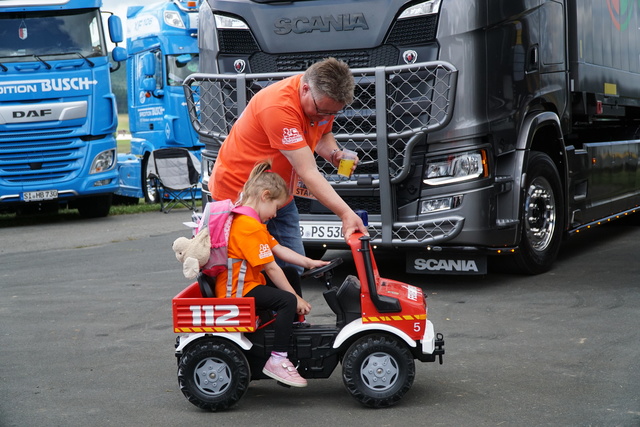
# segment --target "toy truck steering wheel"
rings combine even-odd
[[[326,266],[318,267],[308,270],[300,275],[301,279],[308,277],[320,278],[327,272],[333,269],[343,263],[343,258],[334,258]]]

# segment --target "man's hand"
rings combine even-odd
[[[347,242],[351,234],[358,231],[366,235],[369,235],[368,231],[362,220],[356,213],[352,211],[346,215],[342,219],[342,231],[346,242]]]

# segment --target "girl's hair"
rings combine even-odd
[[[249,199],[257,199],[264,190],[269,190],[271,200],[286,199],[289,195],[289,191],[283,178],[277,173],[271,171],[271,160],[263,160],[255,165],[243,187],[240,203],[245,202]]]

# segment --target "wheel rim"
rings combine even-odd
[[[194,380],[197,387],[202,393],[211,396],[216,396],[225,392],[231,382],[230,368],[225,362],[217,358],[208,358],[201,361],[196,368],[194,372]]]
[[[145,183],[144,188],[146,193],[146,197],[149,203],[154,203],[158,202],[156,187],[156,180],[154,179],[146,178],[152,170],[152,166],[147,161],[145,173],[143,179]]]
[[[370,355],[365,359],[361,366],[361,377],[365,384],[370,388],[377,391],[385,391],[392,387],[396,382],[398,378],[398,374],[399,370],[397,361],[387,353],[382,353],[378,352]]]
[[[542,177],[537,177],[532,181],[527,190],[525,219],[526,235],[529,242],[533,250],[538,251],[543,251],[548,248],[552,240],[556,224],[556,205],[553,191],[549,182]]]

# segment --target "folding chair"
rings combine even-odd
[[[166,148],[153,151],[150,156],[149,160],[149,164],[154,166],[150,170],[148,177],[155,180],[156,191],[160,200],[161,208],[161,212],[168,213],[172,208],[180,204],[194,211],[196,207],[196,193],[199,183],[200,175],[196,165],[200,163],[191,152],[184,148]]]

